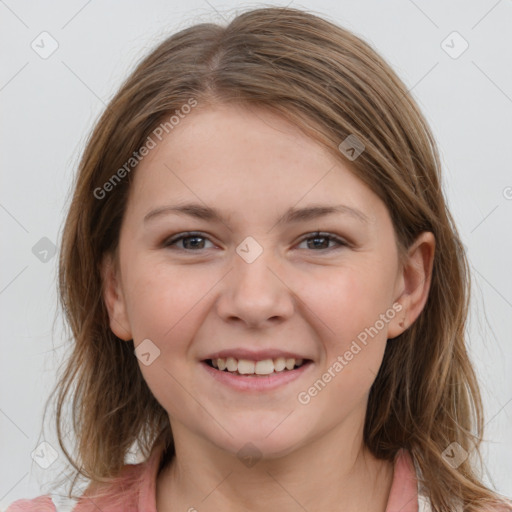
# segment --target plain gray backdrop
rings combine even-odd
[[[0,49],[1,158],[0,219],[3,244],[0,267],[0,304],[2,333],[0,363],[0,510],[18,498],[43,495],[63,459],[50,427],[41,432],[43,407],[55,380],[55,371],[65,346],[56,299],[58,245],[70,192],[70,186],[87,134],[123,80],[145,54],[167,36],[194,23],[209,21],[224,23],[238,11],[266,5],[286,5],[291,2],[242,3],[195,0],[180,2],[174,0],[116,1],[83,0],[39,2],[0,0]],[[437,139],[442,158],[446,196],[468,252],[474,285],[469,330],[470,350],[481,383],[486,412],[485,479],[500,492],[512,497],[512,275],[511,270],[512,162],[512,4],[511,0],[455,1],[392,0],[292,2],[292,6],[310,9],[351,30],[371,44],[393,67],[418,102]],[[45,470],[31,458],[35,450],[50,450],[42,441],[57,450],[57,461]]]

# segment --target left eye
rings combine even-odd
[[[324,247],[330,242],[334,242],[340,246],[346,246],[348,245],[345,241],[338,237],[334,235],[327,233],[319,233],[321,232],[311,235],[303,239],[301,242],[307,242],[311,239],[315,245],[312,246],[321,249],[329,249],[329,247]]]
[[[178,249],[188,250],[205,249],[204,244],[205,242],[210,240],[201,233],[184,233],[168,239],[162,244],[166,247],[176,246],[179,242],[183,242],[183,247],[178,247]],[[308,248],[324,250],[332,248],[333,247],[327,247],[331,241],[340,246],[346,246],[349,244],[337,236],[327,233],[323,233],[317,232],[302,239],[300,243],[312,241],[312,244],[308,244]]]

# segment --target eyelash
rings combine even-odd
[[[311,239],[320,238],[324,238],[330,241],[334,241],[339,245],[338,249],[343,246],[348,247],[349,243],[334,234],[322,232],[314,232],[303,238],[298,242],[301,243]],[[184,232],[166,239],[163,243],[163,247],[171,247],[180,241],[189,238],[200,238],[209,239],[200,232]],[[201,250],[186,249],[178,248],[178,250],[188,252],[198,252]],[[334,248],[325,248],[315,252],[327,251]]]

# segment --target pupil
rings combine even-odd
[[[312,240],[315,242],[317,242],[319,240],[323,240],[324,242],[328,239],[325,237],[316,237],[311,239]],[[325,248],[325,243],[320,245],[324,246],[322,247]],[[315,247],[318,247],[318,244],[315,244]]]
[[[183,241],[185,248],[191,248],[186,245],[189,244],[190,240],[196,240],[194,241],[200,240],[203,238],[199,236],[194,236],[183,239]],[[199,245],[199,248],[203,248],[201,246],[201,242],[198,243],[200,244],[194,243],[192,244],[192,248],[197,248]]]

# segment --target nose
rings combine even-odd
[[[296,303],[292,283],[288,283],[284,277],[280,275],[279,266],[274,259],[267,255],[268,251],[264,251],[257,259],[249,263],[235,253],[232,270],[223,278],[220,294],[217,301],[217,313],[224,321],[234,323],[242,323],[251,328],[261,328],[283,322],[293,315]]]

